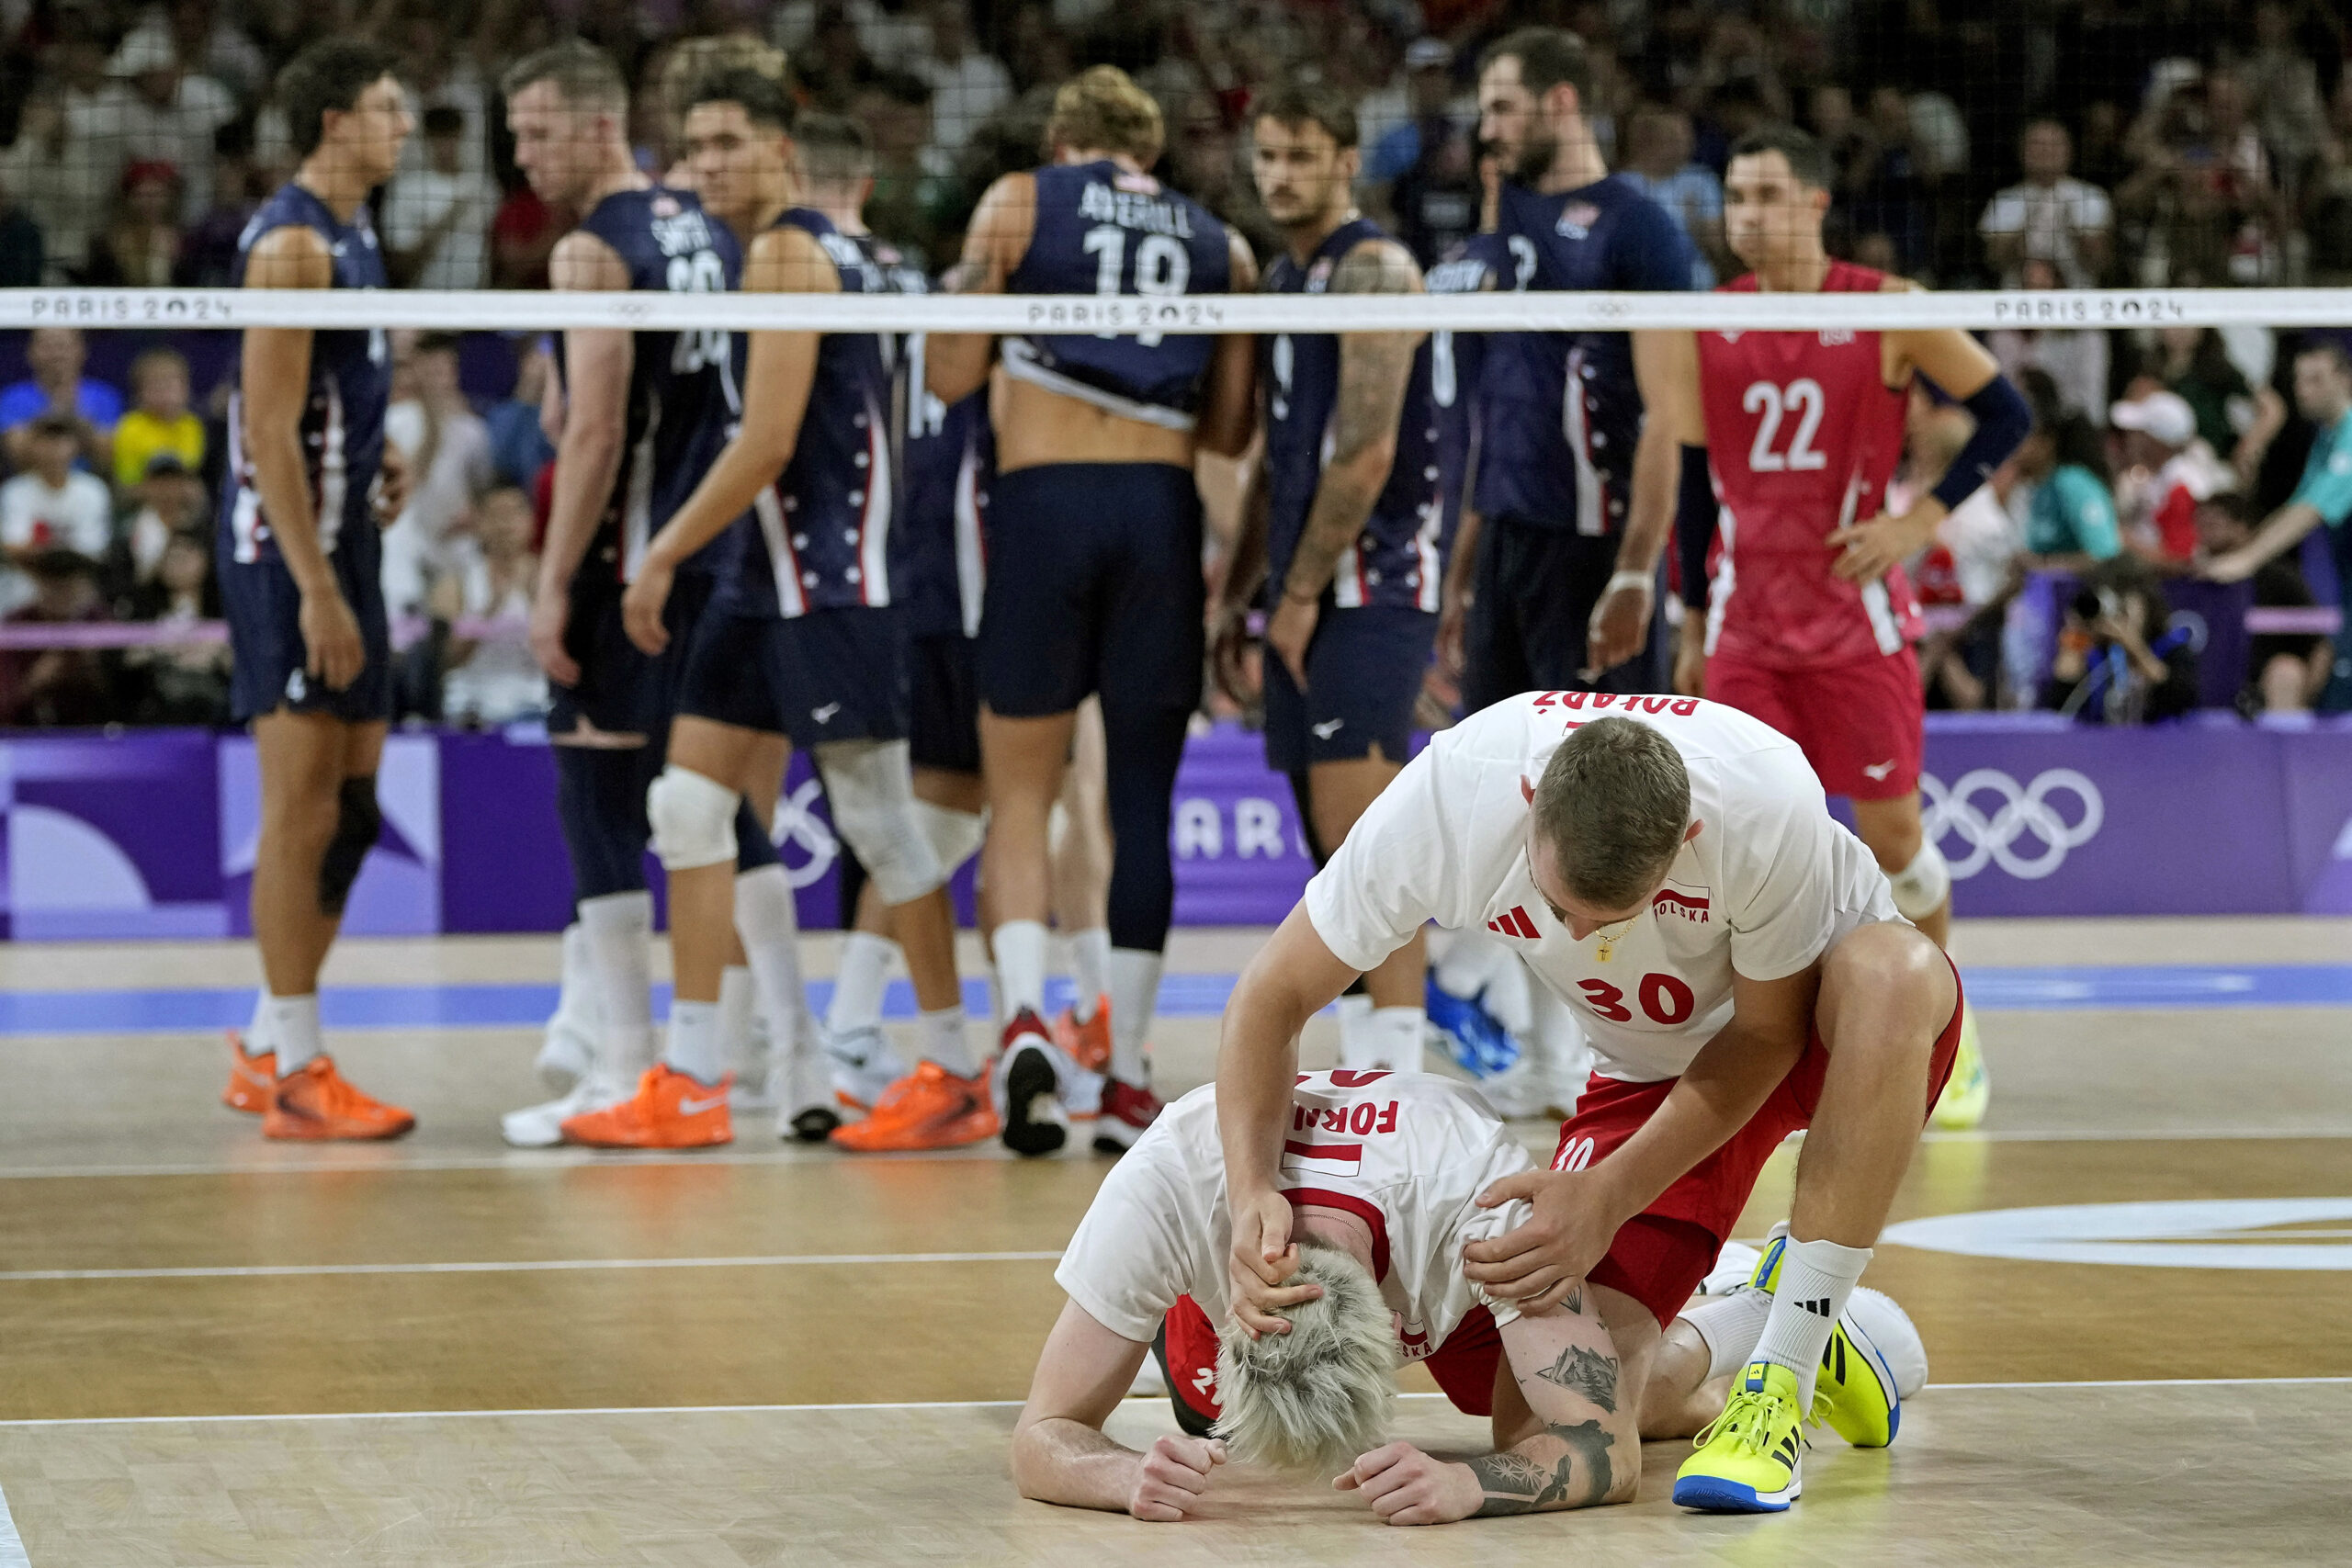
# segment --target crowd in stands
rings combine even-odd
[[[667,103],[687,39],[752,34],[788,49],[802,99],[860,120],[876,147],[875,230],[934,271],[956,253],[974,199],[994,174],[1035,160],[1051,87],[1083,62],[1122,63],[1160,101],[1170,130],[1161,172],[1269,249],[1274,241],[1247,175],[1246,109],[1255,85],[1306,64],[1358,94],[1365,150],[1363,200],[1431,263],[1480,222],[1473,80],[1483,44],[1531,21],[1574,28],[1599,66],[1589,115],[1609,156],[1691,234],[1702,288],[1740,270],[1723,242],[1721,172],[1732,141],[1761,122],[1793,118],[1833,152],[1835,249],[1939,288],[2352,284],[2352,102],[2344,15],[2326,0],[0,0],[0,285],[225,284],[246,217],[292,164],[269,82],[295,49],[326,33],[372,35],[401,51],[419,124],[375,209],[395,287],[539,288],[562,224],[514,174],[494,85],[507,61],[560,35],[578,32],[619,57],[635,81],[640,161],[658,173],[679,155]],[[2070,568],[2093,595],[2053,610],[2062,659],[2120,647],[2132,663],[2131,615],[2073,614],[2110,601],[2154,617],[2138,644],[2162,663],[2165,592],[2298,492],[2318,420],[2296,397],[2297,334],[2235,329],[1999,332],[1989,344],[2037,408],[2037,434],[1996,485],[1951,521],[1924,578],[1951,608],[1925,652],[1935,702],[1958,706],[2041,705],[2063,681],[2018,654],[2016,595],[2028,570]],[[211,589],[196,568],[222,452],[218,355],[198,385],[181,354],[157,344],[110,383],[85,374],[80,341],[65,331],[32,334],[25,379],[0,392],[0,613],[24,620],[201,616]],[[386,550],[390,604],[430,629],[515,613],[544,446],[537,417],[546,352],[526,341],[486,380],[453,339],[403,340],[393,433],[418,482]],[[0,724],[201,716],[220,682],[218,649],[194,645],[114,655],[0,650]],[[497,722],[544,696],[499,643],[429,629],[402,686],[408,712]],[[2243,706],[2307,707],[2330,688],[2327,646],[2264,642]],[[1966,440],[1965,413],[1919,399],[1911,469]],[[2282,606],[2336,592],[2283,558],[2256,577],[2256,601]]]

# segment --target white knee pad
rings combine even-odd
[[[837,831],[863,863],[886,905],[902,904],[923,896],[943,886],[947,877],[917,811],[912,788],[910,748],[907,741],[833,741],[815,749]]]
[[[647,790],[647,809],[653,850],[666,870],[681,872],[733,861],[737,855],[735,823],[740,794],[698,773],[670,763]]]
[[[912,806],[943,874],[950,875],[980,850],[985,837],[987,819],[986,813],[971,813],[943,807],[917,798]]]
[[[1889,877],[1895,907],[1906,919],[1917,921],[1935,913],[1944,903],[1952,883],[1948,863],[1933,843],[1924,843],[1918,854],[1903,871]]]

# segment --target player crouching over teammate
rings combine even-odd
[[[1211,1330],[1224,1314],[1228,1231],[1214,1085],[1170,1105],[1105,1180],[1057,1270],[1069,1299],[1041,1356],[1011,1456],[1015,1481],[1028,1497],[1170,1522],[1195,1513],[1217,1467],[1230,1460],[1336,1479],[1389,1523],[1419,1524],[1627,1500],[1636,1485],[1640,1438],[1688,1436],[1720,1408],[1731,1371],[1750,1359],[1770,1307],[1770,1293],[1741,1282],[1720,1297],[1691,1301],[1661,1334],[1644,1324],[1656,1353],[1630,1362],[1590,1290],[1524,1314],[1466,1278],[1464,1245],[1503,1233],[1527,1213],[1522,1202],[1481,1209],[1476,1196],[1498,1181],[1531,1173],[1532,1158],[1473,1089],[1431,1075],[1343,1070],[1299,1078],[1280,1184],[1299,1222],[1281,1335]],[[1875,1292],[1860,1292],[1833,1330],[1824,1413],[1852,1441],[1883,1446],[1898,1422],[1900,1400],[1925,1383],[1925,1352],[1901,1310]],[[1492,1417],[1493,1450],[1454,1464],[1387,1437],[1396,1365],[1419,1359],[1461,1412]],[[1148,1348],[1158,1355],[1182,1436],[1161,1437],[1144,1453],[1122,1447],[1101,1429],[1129,1387]]]

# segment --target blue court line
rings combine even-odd
[[[1982,1010],[2199,1010],[2253,1007],[2352,1007],[2352,964],[1972,968],[1963,972],[1970,997]],[[254,995],[249,987],[0,992],[0,1037],[57,1034],[179,1032],[241,1027],[250,1019]],[[529,1027],[542,1023],[555,1005],[555,987],[545,984],[438,984],[330,987],[322,996],[322,1021],[333,1028]],[[1180,974],[1163,978],[1159,1010],[1167,1017],[1211,1017],[1221,1011],[1237,978],[1230,974]],[[907,1019],[916,1012],[910,987],[894,981],[885,1000],[887,1016]],[[966,1007],[977,1017],[987,1017],[990,1004],[985,981],[965,982]],[[831,995],[830,981],[810,984],[811,1003],[820,1013]],[[1068,987],[1057,981],[1047,996],[1050,1009],[1067,1002]],[[667,1014],[668,987],[656,987],[656,1013]]]

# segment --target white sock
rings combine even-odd
[[[1871,1248],[1850,1248],[1826,1240],[1790,1240],[1783,1254],[1770,1314],[1752,1359],[1787,1367],[1796,1373],[1800,1387],[1800,1411],[1810,1411],[1819,1363],[1833,1330],[1872,1254]]]
[[[1340,1068],[1360,1068],[1371,1066],[1372,1043],[1368,1038],[1368,1026],[1372,1012],[1371,998],[1361,992],[1341,995],[1333,1002],[1339,1040],[1337,1064]]]
[[[1110,992],[1110,938],[1107,929],[1098,927],[1080,930],[1070,934],[1071,976],[1075,996],[1072,1012],[1080,1024],[1091,1021],[1100,998]]]
[[[748,966],[729,965],[723,969],[718,1008],[717,1025],[720,1060],[729,1069],[751,1066],[754,1051],[755,987]]]
[[[786,1052],[804,1037],[802,1021],[808,1008],[799,960],[796,907],[788,880],[782,865],[765,865],[737,875],[734,889],[734,920],[754,980],[759,1006],[768,1023],[773,1047]]]
[[[1109,970],[1113,1038],[1110,1076],[1135,1088],[1149,1088],[1149,1074],[1145,1049],[1155,1014],[1157,996],[1165,957],[1160,953],[1114,948],[1109,955]]]
[[[970,1077],[977,1071],[966,1038],[966,1014],[960,1004],[947,1008],[921,1012],[919,1026],[920,1055],[958,1077]]]
[[[559,998],[555,1011],[548,1021],[548,1028],[568,1027],[594,1036],[594,963],[588,932],[583,923],[576,919],[565,928],[561,941],[561,959]]]
[[[1711,1380],[1730,1374],[1755,1359],[1756,1348],[1770,1312],[1773,1298],[1763,1291],[1743,1290],[1688,1308],[1680,1314],[1697,1331],[1709,1348],[1710,1361],[1706,1378]]]
[[[651,1011],[650,947],[652,920],[651,893],[634,890],[580,901],[581,921],[587,933],[598,1014],[598,1066],[622,1086],[631,1085],[654,1056],[655,1034]]]
[[[1419,1007],[1374,1008],[1366,1018],[1364,1028],[1372,1063],[1402,1072],[1421,1072],[1426,1017],[1425,1010]]]
[[[854,930],[845,936],[841,949],[832,995],[826,1016],[827,1027],[836,1034],[879,1026],[890,964],[898,951],[896,944],[883,936]]]
[[[276,1073],[281,1079],[300,1069],[322,1052],[317,994],[267,998],[267,1035],[277,1054]]]
[[[687,1075],[705,1086],[716,1086],[724,1075],[720,1039],[719,1006],[717,1002],[673,1000],[663,1060],[670,1068]]]
[[[272,1023],[271,998],[266,984],[257,988],[254,1010],[246,1031],[243,1044],[247,1056],[257,1056],[267,1054],[273,1049],[270,1032]]]
[[[1001,1005],[1008,1022],[1024,1009],[1043,1018],[1048,932],[1042,921],[1009,920],[998,926],[990,935],[1000,985]]]

